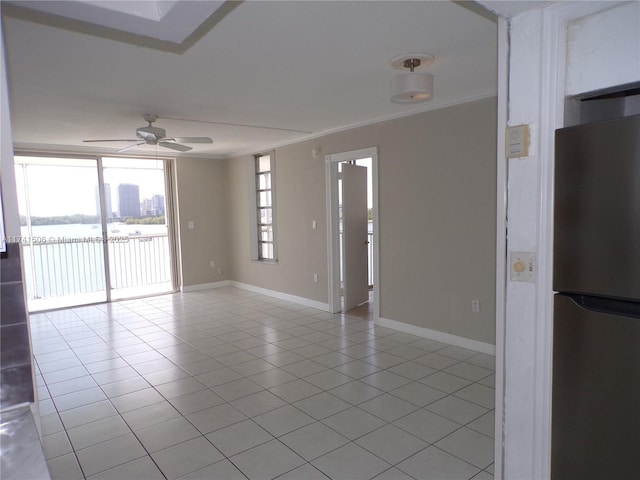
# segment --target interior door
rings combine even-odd
[[[342,166],[342,225],[343,233],[342,238],[343,246],[342,265],[344,288],[344,304],[343,311],[347,311],[356,306],[368,301],[368,222],[367,199],[367,168],[345,163]]]

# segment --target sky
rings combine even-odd
[[[31,212],[31,216],[57,216],[79,214],[96,215],[96,188],[98,183],[97,164],[95,160],[78,160],[54,159],[58,165],[54,166],[42,165],[44,158],[39,158],[31,164],[26,165]],[[162,170],[135,167],[163,165],[161,162],[146,160],[126,159],[117,159],[104,159],[104,180],[111,185],[112,207],[117,210],[117,185],[124,183],[137,184],[140,188],[140,201],[155,194],[164,195],[164,178]],[[25,216],[27,209],[25,191],[24,167],[20,162],[26,157],[16,157],[16,180],[18,192],[20,214]]]
[[[16,157],[16,180],[18,192],[20,215],[26,215],[26,202],[23,163],[27,164],[29,193],[31,200],[31,216],[58,216],[78,214],[96,215],[96,188],[98,183],[97,164],[96,159],[50,159],[43,157]],[[104,172],[104,181],[110,185],[112,210],[118,210],[117,186],[124,183],[137,184],[140,188],[140,200],[156,195],[164,195],[164,178],[161,161],[141,159],[115,158],[103,158]],[[357,164],[368,167],[368,207],[372,208],[371,159],[357,160]],[[56,166],[43,165],[47,161],[52,161]]]

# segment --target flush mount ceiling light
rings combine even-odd
[[[430,100],[433,96],[433,75],[425,72],[414,72],[418,69],[423,69],[430,65],[434,59],[433,55],[425,53],[415,53],[411,54],[406,54],[395,57],[390,61],[391,66],[396,69],[409,71],[395,76],[392,81],[391,88],[391,101],[395,103],[417,103]]]

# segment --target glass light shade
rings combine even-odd
[[[399,74],[393,78],[391,86],[391,101],[397,103],[417,103],[429,100],[433,97],[433,75],[428,73],[420,72],[408,72]]]

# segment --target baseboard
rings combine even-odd
[[[437,341],[491,355],[495,355],[495,345],[490,344],[447,333],[434,330],[380,317],[376,323],[377,325]],[[235,281],[227,280],[224,281],[193,285],[182,287],[181,291],[185,293],[212,289],[230,286],[257,293],[328,312],[329,310],[329,304],[320,302],[303,297],[293,295]]]
[[[199,291],[212,289],[224,287],[229,286],[231,282],[228,280],[223,281],[209,283],[192,285],[186,286],[181,287],[181,292],[185,293]]]
[[[305,298],[281,292],[275,291],[252,285],[234,281],[230,281],[228,285],[249,291],[265,295],[299,304],[305,306],[315,308],[327,312],[329,311],[329,307],[328,303],[324,303]]]
[[[495,355],[495,345],[490,344],[447,333],[434,330],[380,317],[376,324],[378,325],[414,335],[431,339],[437,341],[491,355]]]

